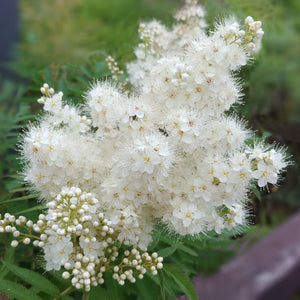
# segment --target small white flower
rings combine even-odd
[[[267,185],[268,183],[275,184],[277,183],[278,176],[274,169],[275,168],[271,165],[267,165],[264,161],[260,161],[257,166],[258,169],[255,171],[253,171],[252,176],[257,179],[258,179],[258,185],[259,187],[263,187]]]

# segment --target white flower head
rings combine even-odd
[[[251,183],[256,182],[261,189],[269,184],[277,184],[280,174],[287,164],[284,151],[278,148],[267,147],[260,143],[250,147],[253,134],[244,122],[231,113],[231,109],[242,97],[241,86],[234,71],[245,65],[252,55],[259,50],[263,33],[261,22],[248,16],[242,26],[232,17],[218,22],[210,33],[206,33],[205,12],[196,0],[187,0],[185,4],[175,15],[176,24],[170,29],[155,20],[141,23],[139,28],[140,42],[134,51],[137,59],[127,64],[128,81],[131,91],[122,90],[127,85],[101,81],[95,81],[85,95],[83,109],[64,102],[62,93],[57,93],[46,84],[41,89],[43,96],[38,100],[43,106],[46,113],[39,123],[29,128],[22,144],[22,153],[25,160],[24,176],[45,199],[49,199],[52,193],[60,193],[62,199],[71,193],[65,200],[70,207],[63,212],[51,199],[47,220],[54,223],[54,231],[63,237],[65,232],[78,234],[81,252],[88,257],[99,257],[105,254],[107,241],[99,241],[96,231],[101,229],[104,237],[110,229],[115,234],[114,238],[121,243],[146,249],[150,241],[154,219],[160,219],[168,225],[170,229],[182,235],[194,235],[214,229],[218,234],[225,228],[230,229],[245,224],[244,202]],[[63,261],[67,261],[72,250],[71,241],[59,242],[56,251],[62,251],[60,258],[54,258],[50,246],[53,236],[44,247],[50,265],[58,269]],[[107,62],[114,81],[125,74],[112,57],[108,57]],[[77,196],[71,185],[90,192],[92,196]],[[99,214],[108,217],[107,225]],[[72,210],[76,210],[79,214],[75,220]],[[64,212],[67,221],[59,219]]]

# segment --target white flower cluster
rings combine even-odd
[[[15,247],[19,245],[18,239],[25,244],[29,244],[32,238],[34,245],[42,248],[44,252],[44,258],[46,262],[46,270],[59,270],[62,266],[67,270],[61,275],[65,279],[71,278],[72,285],[78,289],[90,290],[91,286],[96,286],[104,283],[103,273],[108,271],[112,272],[112,277],[122,286],[126,280],[134,283],[137,278],[142,279],[148,269],[154,276],[163,266],[163,258],[154,253],[142,252],[137,247],[132,247],[125,250],[121,243],[118,243],[118,227],[104,217],[98,200],[89,193],[82,192],[78,187],[65,188],[52,200],[47,203],[48,210],[46,215],[40,214],[36,224],[22,216],[18,218],[7,213],[2,220],[0,214],[0,232],[11,232],[15,239],[11,242],[11,246]],[[25,227],[29,233],[24,232]]]
[[[94,205],[111,223],[103,225],[104,220],[94,217],[90,220],[81,221],[78,214],[78,224],[67,225],[58,232],[48,233],[47,240],[54,245],[61,232],[79,232],[80,236],[92,234],[92,239],[80,238],[79,243],[83,250],[96,258],[104,252],[103,241],[94,235],[94,222],[113,229],[115,241],[145,250],[151,241],[154,220],[161,220],[171,230],[181,235],[194,235],[212,230],[220,234],[223,229],[231,229],[246,223],[247,210],[245,204],[250,185],[257,181],[260,188],[277,183],[280,174],[287,163],[284,152],[280,149],[272,149],[256,142],[252,147],[248,141],[254,137],[243,122],[227,111],[241,99],[241,89],[233,72],[246,64],[252,53],[259,50],[263,33],[260,22],[247,16],[244,29],[231,18],[216,25],[215,31],[208,35],[205,31],[204,11],[195,0],[189,0],[176,15],[177,22],[171,30],[156,21],[141,24],[139,31],[141,40],[135,51],[137,60],[126,65],[133,91],[130,95],[109,82],[95,82],[85,96],[83,109],[62,103],[62,93],[57,94],[46,83],[42,88],[43,97],[38,101],[44,105],[45,113],[39,124],[30,126],[22,144],[22,152],[26,162],[24,172],[26,180],[46,199],[50,199],[52,193],[58,194],[66,186],[73,186],[89,192],[99,200],[94,204],[82,204],[82,213],[91,216]],[[63,249],[52,247],[44,249],[49,268],[57,268],[61,262],[50,259],[61,250],[67,259],[74,246],[68,237],[63,237]],[[108,59],[117,76],[121,74],[113,59]],[[83,221],[91,225],[90,232],[84,233],[89,228],[82,226]]]

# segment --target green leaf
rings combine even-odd
[[[105,63],[101,61],[101,62],[96,63],[96,64],[94,68],[94,73],[98,75],[102,73],[106,65],[106,63]]]
[[[50,68],[48,67],[45,68],[43,73],[45,82],[51,87],[53,86],[52,72]]]
[[[82,65],[80,68],[82,71],[87,77],[92,79],[94,76],[90,69],[86,66]]]
[[[43,209],[45,209],[45,205],[38,205],[33,207],[20,211],[16,212],[15,215],[25,214],[26,213],[39,210],[39,211]]]
[[[155,231],[152,237],[153,239],[150,245],[149,249],[154,249],[158,244],[160,240],[161,233],[159,231]]]
[[[261,201],[262,199],[260,192],[257,188],[256,186],[252,186],[251,189],[252,191],[259,200]]]
[[[107,290],[111,293],[111,298],[109,299],[118,300],[126,300],[124,293],[124,289],[118,284],[116,280],[112,279],[111,275],[112,274],[108,273],[104,275],[105,282]]]
[[[165,275],[162,270],[159,270],[158,272],[158,276],[156,275],[152,275],[151,272],[146,272],[146,276],[150,278],[153,282],[155,284],[161,289],[164,289],[163,293],[161,290],[161,296],[163,300],[167,293],[169,295],[171,299],[175,299],[176,297],[176,296],[173,289],[170,286],[170,281],[166,280],[168,279]],[[154,284],[150,285],[153,286],[153,285]],[[167,299],[169,299],[168,297]]]
[[[57,90],[63,92],[64,97],[66,97],[68,94],[68,89],[67,84],[65,79],[61,77],[58,82],[58,85]]]
[[[139,296],[141,300],[148,300],[159,299],[159,290],[158,285],[154,285],[152,281],[149,277],[145,276],[142,280],[137,280],[135,284],[136,288],[137,286]]]
[[[8,297],[12,299],[25,300],[42,300],[42,299],[31,291],[27,289],[23,286],[13,282],[6,280],[0,280],[0,291],[2,292]]]
[[[59,289],[50,281],[40,274],[30,270],[16,266],[7,262],[3,261],[3,263],[9,270],[22,279],[26,282],[36,287],[42,291],[54,297],[59,294]]]
[[[59,300],[74,300],[74,297],[72,297],[67,295],[63,295],[59,297]],[[92,300],[91,298],[90,300]]]
[[[19,197],[10,199],[8,200],[2,201],[0,202],[1,204],[13,202],[18,201],[23,201],[31,199],[36,198],[40,195],[37,194],[30,194],[28,195]]]
[[[159,255],[163,257],[165,257],[169,256],[175,252],[178,248],[178,244],[175,244],[171,246],[163,249],[161,250],[159,250]]]
[[[168,235],[164,233],[162,233],[160,237],[160,240],[172,246],[172,245],[177,244],[178,240],[178,239],[171,235]]]
[[[193,285],[188,276],[181,271],[176,265],[168,264],[164,264],[163,270],[177,283],[179,287],[186,295],[190,300],[198,300],[198,298]]]
[[[21,187],[11,190],[10,193],[25,192],[26,190],[26,192],[30,190],[30,188],[26,186],[27,187]]]
[[[179,244],[178,247],[178,249],[183,251],[184,252],[188,253],[190,255],[197,257],[198,255],[198,253],[192,249],[182,244]]]
[[[39,287],[33,286],[29,289],[29,290],[34,293],[37,294],[41,292],[41,289]]]
[[[5,255],[4,260],[8,262],[13,262],[14,258],[15,250],[17,248],[10,247],[8,251],[7,251]],[[4,265],[3,263],[0,269],[0,279],[1,279],[5,278],[9,271]]]
[[[165,279],[163,273],[164,272],[159,272],[158,275],[159,275],[160,285],[160,290],[162,299],[164,300],[166,299],[165,290],[166,292],[165,283],[164,285]]]
[[[114,296],[111,292],[104,288],[98,285],[97,287],[91,289],[91,291],[89,293],[89,300],[97,300],[95,299],[110,300],[115,299]]]

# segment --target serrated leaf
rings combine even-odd
[[[10,199],[8,200],[2,201],[0,202],[1,204],[13,202],[19,201],[23,201],[35,198],[39,197],[38,196],[38,194],[30,194],[28,195],[19,197]]]
[[[187,253],[193,256],[197,257],[198,255],[198,253],[192,249],[182,244],[179,244],[178,247],[179,250],[183,250],[182,251]]]
[[[159,275],[160,285],[160,290],[162,299],[165,300],[166,298],[165,292],[166,290],[164,282],[165,281],[165,277],[163,276],[163,272],[159,272],[158,275]]]
[[[175,292],[170,288],[166,279],[161,269],[158,273],[158,277],[157,275],[152,275],[151,272],[147,272],[146,275],[148,277],[159,287],[162,288],[164,288],[165,292],[166,292],[170,295],[171,299],[173,299],[177,296],[173,293]],[[164,293],[162,291],[161,295],[163,298]],[[166,282],[166,284],[163,283]]]
[[[26,213],[30,212],[44,209],[46,207],[43,205],[38,205],[33,207],[20,211],[16,212],[15,215],[25,214]]]
[[[169,256],[175,252],[178,248],[178,244],[175,244],[169,247],[167,247],[161,250],[159,250],[159,255],[163,257],[165,257]]]
[[[0,291],[6,295],[8,297],[12,299],[25,300],[43,300],[40,297],[31,291],[27,289],[23,286],[13,282],[6,280],[0,280]]]
[[[57,296],[59,293],[59,289],[50,281],[40,274],[30,270],[24,268],[18,267],[5,261],[3,261],[3,263],[9,270],[22,279],[26,282],[34,286],[53,297]]]
[[[178,240],[171,236],[172,235],[161,234],[160,239],[162,241],[165,243],[166,243],[172,246],[172,245],[176,244]]]
[[[152,241],[149,247],[149,249],[154,249],[158,244],[160,240],[161,233],[159,232],[155,232],[152,237],[153,237]]]
[[[164,264],[164,268],[163,269],[178,285],[182,292],[184,292],[189,299],[192,300],[198,300],[198,298],[192,282],[190,281],[189,277],[185,274],[175,265],[168,264]]]
[[[149,300],[158,299],[159,294],[159,290],[157,287],[152,284],[152,282],[149,277],[145,276],[142,280],[137,280],[135,284],[136,288],[137,287],[141,300]]]

